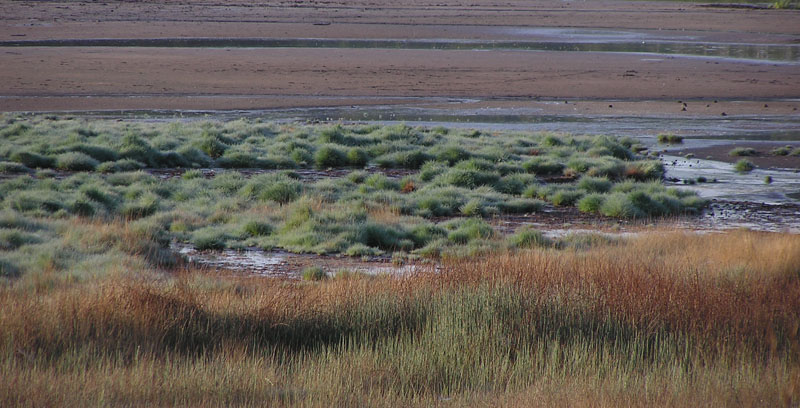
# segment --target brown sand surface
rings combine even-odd
[[[442,98],[465,98],[522,109],[533,108],[549,113],[716,115],[727,114],[792,114],[800,97],[800,69],[794,64],[662,55],[582,52],[500,51],[321,48],[229,48],[53,47],[0,47],[0,111],[167,109],[253,109],[392,104],[442,104]],[[383,0],[307,2],[303,1],[232,2],[187,0],[129,2],[17,1],[0,3],[0,41],[85,38],[324,38],[567,41],[578,39],[689,41],[789,44],[800,42],[800,12],[781,10],[751,10],[708,8],[681,2],[565,1],[426,1],[390,2]],[[536,99],[567,99],[588,100],[579,107],[537,103]],[[674,104],[677,100],[696,100],[684,111]],[[765,111],[762,100],[789,99],[771,102]],[[704,106],[717,98],[721,104]]]
[[[500,51],[489,52],[469,51],[354,49],[246,49],[29,47],[21,49],[0,48],[3,61],[0,74],[0,110],[17,110],[14,97],[38,98],[41,102],[39,109],[61,109],[57,106],[47,106],[53,97],[82,96],[102,97],[115,100],[111,105],[139,106],[142,101],[122,102],[131,99],[158,97],[161,104],[170,96],[175,108],[182,108],[188,99],[195,98],[188,106],[197,106],[201,95],[208,101],[214,96],[276,95],[318,97],[452,97],[666,99],[717,97],[729,99],[778,98],[796,98],[800,89],[800,71],[794,66],[678,58],[651,58],[638,55],[603,53]],[[97,99],[96,108],[109,106]]]
[[[578,1],[547,0],[534,2],[521,0],[488,1],[442,0],[433,1],[417,0],[399,2],[386,0],[278,1],[239,0],[235,2],[186,0],[182,1],[135,1],[76,2],[72,1],[10,1],[0,3],[1,38],[42,31],[48,33],[46,38],[105,37],[94,33],[111,33],[114,38],[124,33],[126,37],[150,36],[157,30],[173,33],[185,32],[189,36],[212,36],[235,37],[241,32],[250,32],[256,36],[321,37],[328,31],[334,37],[362,37],[363,25],[384,25],[382,31],[396,33],[383,38],[413,38],[418,27],[433,26],[538,27],[564,27],[665,30],[734,33],[748,33],[800,35],[797,12],[782,10],[749,10],[703,7],[698,4],[682,2],[640,2],[604,0]],[[311,24],[331,24],[313,29]],[[291,27],[272,25],[277,23],[287,24]],[[309,29],[318,34],[309,36]],[[212,23],[210,32],[206,26]]]

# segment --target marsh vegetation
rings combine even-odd
[[[800,240],[794,235],[741,232],[700,236],[659,231],[655,234],[567,251],[536,248],[513,254],[500,252],[483,259],[450,261],[440,270],[399,277],[341,274],[326,280],[296,281],[219,276],[203,272],[164,273],[139,265],[118,265],[118,274],[80,284],[67,282],[32,288],[4,285],[0,290],[0,359],[4,380],[0,384],[1,405],[188,405],[427,406],[445,401],[450,405],[498,404],[516,406],[564,403],[602,405],[794,405],[800,397],[800,368],[798,364],[800,295]]]
[[[0,405],[207,405],[408,406],[498,404],[517,406],[594,403],[602,405],[796,404],[800,395],[800,319],[800,241],[795,235],[737,232],[701,236],[665,230],[630,238],[612,238],[599,234],[571,234],[554,240],[526,225],[507,232],[496,228],[492,219],[567,206],[585,213],[625,219],[696,213],[706,202],[695,194],[661,185],[662,165],[637,152],[632,140],[552,134],[511,134],[388,126],[313,126],[256,122],[117,123],[36,117],[7,119],[1,130],[3,174],[0,188]],[[169,248],[176,240],[203,250],[254,247],[361,257],[384,256],[436,260],[402,276],[376,276],[345,270],[330,273],[313,264],[302,271],[303,280],[270,278],[196,268]]]
[[[494,217],[535,213],[545,206],[573,206],[583,212],[621,218],[646,218],[699,212],[706,202],[691,192],[662,186],[663,165],[631,151],[633,141],[604,137],[585,137],[551,134],[501,134],[394,126],[309,126],[252,121],[137,124],[78,120],[52,120],[39,117],[31,119],[9,118],[2,132],[5,142],[0,153],[13,171],[0,184],[0,209],[8,220],[27,220],[41,227],[25,230],[12,225],[5,230],[36,238],[19,245],[8,245],[7,264],[20,275],[39,266],[30,262],[31,253],[60,253],[56,246],[71,220],[89,220],[98,224],[120,223],[131,229],[145,231],[153,246],[162,248],[172,240],[189,243],[202,250],[252,247],[314,253],[371,256],[398,254],[410,258],[460,257],[545,242],[497,232],[489,221]],[[68,247],[61,265],[84,267]],[[310,179],[303,176],[304,169],[317,169],[318,178]],[[173,172],[154,174],[153,168],[171,168]]]

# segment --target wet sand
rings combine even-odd
[[[159,0],[87,2],[29,1],[2,2],[0,12],[4,27],[0,32],[0,39],[24,35],[30,38],[142,38],[171,36],[349,38],[441,38],[449,35],[455,38],[511,38],[521,32],[501,29],[507,27],[571,27],[624,30],[657,30],[694,35],[693,31],[741,42],[764,42],[774,34],[784,35],[783,41],[794,41],[800,33],[795,10],[747,10],[727,8],[710,8],[688,2],[570,1],[548,0],[532,2],[520,0],[471,2],[462,0],[436,1],[417,0],[397,2],[383,0],[285,1],[240,0],[234,3],[219,1],[163,1]]]
[[[543,113],[610,114],[661,115],[792,115],[800,105],[800,72],[796,63],[638,53],[532,51],[344,48],[0,47],[0,111],[123,110],[247,110],[314,107],[441,104],[443,98],[460,98],[524,109],[539,100],[585,100],[581,107],[544,104],[536,107]],[[781,10],[750,10],[702,7],[692,3],[595,1],[587,2],[484,2],[479,5],[461,1],[439,2],[414,1],[398,4],[382,0],[375,2],[257,2],[245,0],[237,3],[144,1],[91,3],[23,1],[0,3],[0,41],[55,39],[250,38],[289,39],[303,38],[352,39],[621,42],[667,41],[676,43],[763,44],[800,44],[800,12]],[[675,101],[696,100],[685,112]],[[776,100],[766,110],[760,102]],[[704,107],[715,99],[725,104]]]
[[[747,159],[760,168],[785,169],[800,170],[800,156],[794,155],[776,155],[772,153],[774,149],[787,146],[790,146],[792,151],[796,150],[800,151],[800,143],[762,142],[743,142],[729,143],[697,148],[684,149],[677,151],[677,154],[684,155],[692,154],[694,157],[730,163],[734,163],[742,159]],[[755,155],[751,156],[732,156],[728,153],[735,148],[751,148],[755,150]]]
[[[581,98],[638,100],[695,98],[760,99],[797,97],[800,86],[800,70],[794,65],[769,65],[750,62],[710,61],[699,58],[645,58],[639,55],[600,53],[501,51],[487,52],[465,51],[357,49],[165,49],[47,48],[34,47],[21,49],[0,48],[4,63],[0,67],[0,109],[7,111],[21,110],[23,101],[34,110],[61,110],[77,98],[82,109],[123,109],[143,106],[142,100],[153,100],[152,109],[216,109],[227,105],[232,110],[258,105],[246,99],[259,96],[292,97],[295,105],[316,106],[315,98],[340,97],[359,100],[353,104],[371,103],[374,98],[410,97],[493,98]],[[230,103],[235,97],[246,100]]]

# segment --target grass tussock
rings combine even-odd
[[[0,287],[0,360],[4,381],[0,382],[0,405],[184,405],[429,406],[443,402],[461,407],[479,404],[519,406],[544,405],[796,405],[800,399],[800,239],[794,235],[738,232],[702,236],[661,232],[610,245],[563,251],[535,249],[515,254],[496,253],[485,258],[446,263],[440,272],[422,272],[399,278],[370,278],[355,274],[315,282],[221,278],[190,272],[167,278],[140,270],[137,274],[55,287],[34,296],[14,283]],[[518,238],[520,245],[538,242],[535,232]]]
[[[279,128],[226,123],[205,136],[195,148],[219,159],[231,159],[239,137],[250,153],[267,161],[273,146],[318,154],[320,168],[348,166],[346,152],[358,145],[369,158],[420,151],[427,155],[418,172],[398,177],[389,172],[354,170],[342,177],[303,178],[291,165],[269,158],[280,171],[188,170],[179,177],[164,177],[149,170],[121,171],[153,165],[153,160],[181,161],[169,152],[178,152],[181,138],[173,139],[127,133],[119,139],[118,151],[103,147],[103,140],[74,142],[61,149],[74,149],[57,155],[64,171],[76,171],[57,178],[51,168],[29,175],[34,165],[8,162],[7,171],[18,175],[0,181],[0,210],[53,222],[81,218],[110,223],[140,221],[165,235],[163,240],[190,243],[201,249],[279,248],[295,252],[369,254],[400,251],[415,256],[437,256],[447,253],[473,254],[504,246],[501,234],[485,234],[479,239],[445,239],[449,233],[419,235],[416,231],[448,228],[440,217],[491,217],[528,214],[540,211],[546,205],[577,207],[580,211],[622,218],[645,218],[697,213],[707,204],[694,193],[665,186],[659,181],[664,171],[662,163],[637,157],[628,147],[630,141],[607,138],[570,137],[548,134],[513,135],[466,135],[406,127],[379,127],[369,131],[354,127],[311,127],[307,136],[279,133]],[[78,139],[100,139],[100,132],[85,134]],[[13,144],[8,146],[12,158],[20,157]],[[456,139],[470,149],[451,144]],[[471,249],[451,248],[470,243]],[[258,222],[260,231],[252,231],[253,222]],[[268,149],[255,154],[256,145]],[[27,257],[19,250],[12,257]],[[166,134],[181,128],[175,124]],[[13,140],[24,145],[29,139]],[[262,129],[255,135],[244,132]],[[114,138],[105,143],[117,146]],[[554,176],[559,182],[548,182]]]

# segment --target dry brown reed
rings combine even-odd
[[[497,405],[510,406],[567,405],[792,405],[800,401],[800,236],[739,231],[725,234],[702,235],[661,232],[587,250],[538,249],[446,263],[442,272],[427,271],[404,277],[367,278],[356,275],[320,282],[224,277],[188,272],[173,276],[143,273],[60,287],[36,295],[10,286],[0,289],[0,365],[5,376],[0,385],[0,405],[319,405],[362,406]],[[98,226],[99,242],[115,228]],[[95,238],[86,237],[85,245],[96,245]]]

